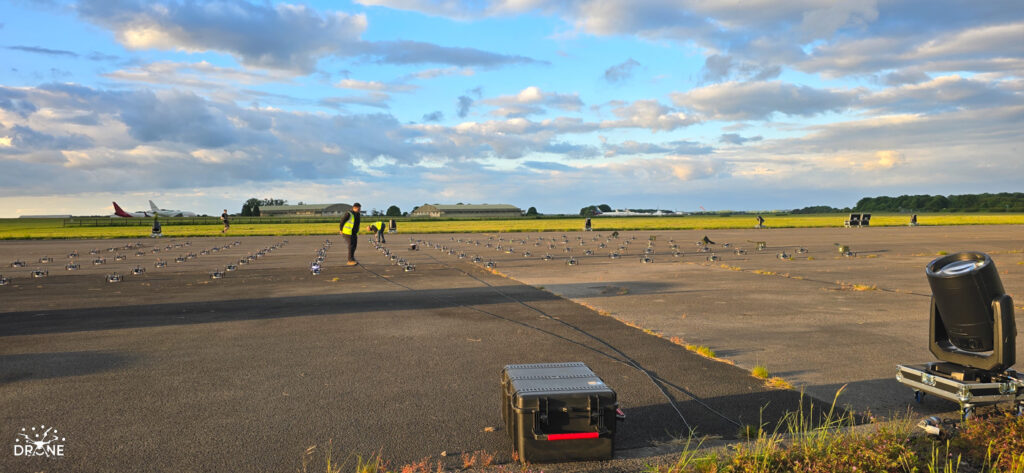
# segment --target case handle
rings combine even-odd
[[[538,431],[535,427],[532,433],[534,440],[549,441],[571,440],[582,439],[593,439],[598,438],[603,434],[609,433],[606,429],[600,429],[599,431],[589,432],[565,433],[561,433],[545,434]]]

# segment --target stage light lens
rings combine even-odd
[[[976,261],[956,261],[941,268],[937,273],[941,275],[953,276],[968,273],[981,266],[984,262]]]
[[[979,252],[963,252],[937,258],[926,266],[926,272],[938,312],[948,332],[949,342],[959,349],[972,352],[984,352],[993,350],[993,331],[994,321],[991,302],[1005,294],[998,272],[993,261],[987,254]]]

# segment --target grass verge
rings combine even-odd
[[[401,233],[483,233],[582,231],[583,218],[561,218],[486,220],[401,220],[398,227]],[[149,226],[64,227],[63,219],[0,219],[0,239],[143,238],[149,235]],[[594,232],[609,231],[749,229],[753,227],[753,217],[749,215],[690,215],[678,217],[601,217],[592,219]],[[228,236],[287,235],[326,235],[338,233],[338,224],[330,222],[286,223],[251,223],[245,220],[231,227]],[[918,219],[922,226],[1024,224],[1024,213],[965,214],[921,214]],[[778,215],[769,217],[769,227],[774,228],[816,228],[841,227],[845,218],[844,214],[811,214],[807,215]],[[163,232],[166,237],[220,236],[221,227],[218,223],[205,225],[188,225],[195,219],[178,221],[172,218],[160,219],[164,224]],[[902,214],[876,214],[872,220],[872,226],[905,226],[909,217]]]
[[[998,411],[964,422],[944,441],[922,435],[908,416],[866,428],[852,429],[856,423],[853,414],[836,408],[841,388],[827,411],[815,413],[813,403],[801,403],[801,409],[788,414],[772,428],[765,424],[744,426],[738,435],[747,441],[723,448],[703,449],[705,438],[690,436],[675,461],[648,465],[641,470],[647,473],[808,473],[865,472],[1024,473],[1024,417],[1017,417],[1008,412]],[[447,471],[533,472],[544,471],[543,466],[521,465],[517,463],[493,465],[494,453],[475,452],[439,459],[426,458],[420,461],[393,467],[379,453],[366,458],[352,455],[339,464],[332,459],[330,446],[321,453],[314,446],[307,450],[299,471],[306,473],[325,471],[329,473],[435,473]]]
[[[909,417],[859,430],[851,429],[854,424],[852,414],[837,414],[834,400],[832,408],[819,419],[815,418],[813,411],[789,413],[771,432],[762,427],[746,426],[740,435],[751,440],[726,449],[703,453],[687,448],[674,463],[648,466],[647,473],[721,473],[728,472],[759,473],[792,472],[820,473],[831,472],[935,472],[1024,473],[1024,417],[1016,417],[1007,412],[998,412],[963,423],[948,440],[941,441],[919,434]]]

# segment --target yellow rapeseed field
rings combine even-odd
[[[559,218],[495,220],[399,220],[398,227],[401,233],[474,233],[575,231],[582,230],[583,218]],[[137,238],[149,236],[148,226],[64,227],[61,219],[1,219],[0,224],[0,239],[73,239]],[[592,219],[594,231],[717,229],[733,229],[752,228],[756,222],[752,215],[692,215],[679,217],[597,217]],[[337,235],[338,223],[269,223],[265,224],[234,224],[227,236],[285,235]],[[1008,213],[956,213],[952,214],[920,214],[918,220],[921,226],[942,225],[987,225],[1024,224],[1024,214]],[[765,214],[766,224],[769,228],[810,228],[841,227],[846,216],[842,214],[780,215]],[[174,225],[172,219],[163,219],[164,237],[222,236],[220,224],[200,225]],[[906,214],[876,214],[872,217],[871,226],[905,226],[910,219]]]

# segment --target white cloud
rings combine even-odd
[[[684,113],[661,104],[656,100],[638,100],[626,105],[620,105],[612,108],[612,112],[618,119],[601,121],[601,128],[609,129],[614,128],[643,128],[655,131],[671,131],[681,127],[685,127],[699,122],[699,120]]]
[[[482,104],[498,107],[490,112],[493,115],[505,117],[521,117],[544,113],[548,107],[566,111],[578,111],[582,108],[583,103],[577,94],[566,94],[546,92],[535,86],[531,86],[523,89],[515,95],[509,95],[481,100]]]
[[[288,83],[292,81],[292,75],[278,71],[266,70],[254,71],[213,65],[206,61],[187,63],[168,61],[156,61],[101,74],[105,77],[119,81],[202,89],[237,89],[239,85],[248,85],[272,83]]]
[[[874,159],[862,163],[861,166],[867,170],[887,170],[899,165],[906,164],[906,157],[900,152],[892,150],[882,150],[874,153]]]
[[[452,67],[426,69],[412,73],[405,77],[412,79],[431,79],[446,76],[459,75],[468,77],[475,75],[475,70],[470,67],[462,67],[450,66]]]
[[[313,70],[319,58],[329,55],[352,55],[360,52],[359,39],[367,27],[366,17],[360,14],[352,15],[340,12],[319,12],[306,6],[285,4],[272,5],[223,0],[203,4],[174,2],[137,4],[122,2],[113,3],[99,0],[84,0],[75,7],[83,17],[114,32],[119,42],[127,48],[136,50],[147,49],[178,50],[193,52],[212,50],[232,54],[245,65],[307,73]]]
[[[732,120],[767,119],[776,113],[799,116],[811,116],[830,111],[839,111],[848,107],[856,98],[860,91],[854,90],[835,90],[817,89],[807,86],[790,84],[779,81],[769,82],[729,82],[711,85],[681,93],[672,94],[673,102],[678,106],[694,110],[709,119]]]
[[[393,83],[384,83],[376,81],[364,81],[352,79],[344,79],[334,84],[336,88],[383,92],[413,92],[419,87],[411,84]]]
[[[695,45],[707,56],[721,55],[750,71],[763,71],[759,79],[772,78],[776,68],[787,66],[807,72],[819,72],[834,77],[915,66],[927,71],[956,72],[950,61],[969,61],[991,71],[1005,71],[1008,65],[1017,74],[1022,73],[1020,65],[1006,63],[1005,59],[1020,58],[1024,41],[1019,40],[1024,11],[1016,1],[962,2],[947,0],[910,0],[897,2],[866,0],[544,0],[479,2],[472,0],[359,0],[362,4],[377,5],[464,20],[489,17],[539,14],[556,16],[575,29],[560,35],[569,37],[580,32],[604,36],[624,35],[652,39],[667,39],[686,46]],[[816,46],[808,54],[803,47]]]
[[[296,74],[308,74],[314,71],[320,59],[330,56],[343,57],[370,57],[379,62],[394,64],[449,64],[463,67],[470,66],[493,67],[507,64],[544,63],[527,57],[499,54],[466,47],[449,47],[409,40],[371,42],[360,39],[368,26],[366,15],[333,11],[321,12],[307,6],[283,3],[272,5],[268,3],[255,4],[240,0],[214,0],[206,3],[168,1],[139,3],[98,0],[83,0],[74,7],[81,17],[113,32],[119,43],[131,50],[159,49],[193,53],[211,51],[229,54],[246,66],[286,71]]]
[[[929,112],[953,109],[974,109],[1015,104],[1024,104],[1024,96],[1014,91],[1003,88],[999,82],[984,81],[952,75],[939,77],[923,82],[889,88],[865,96],[859,101],[861,106],[885,112]]]

